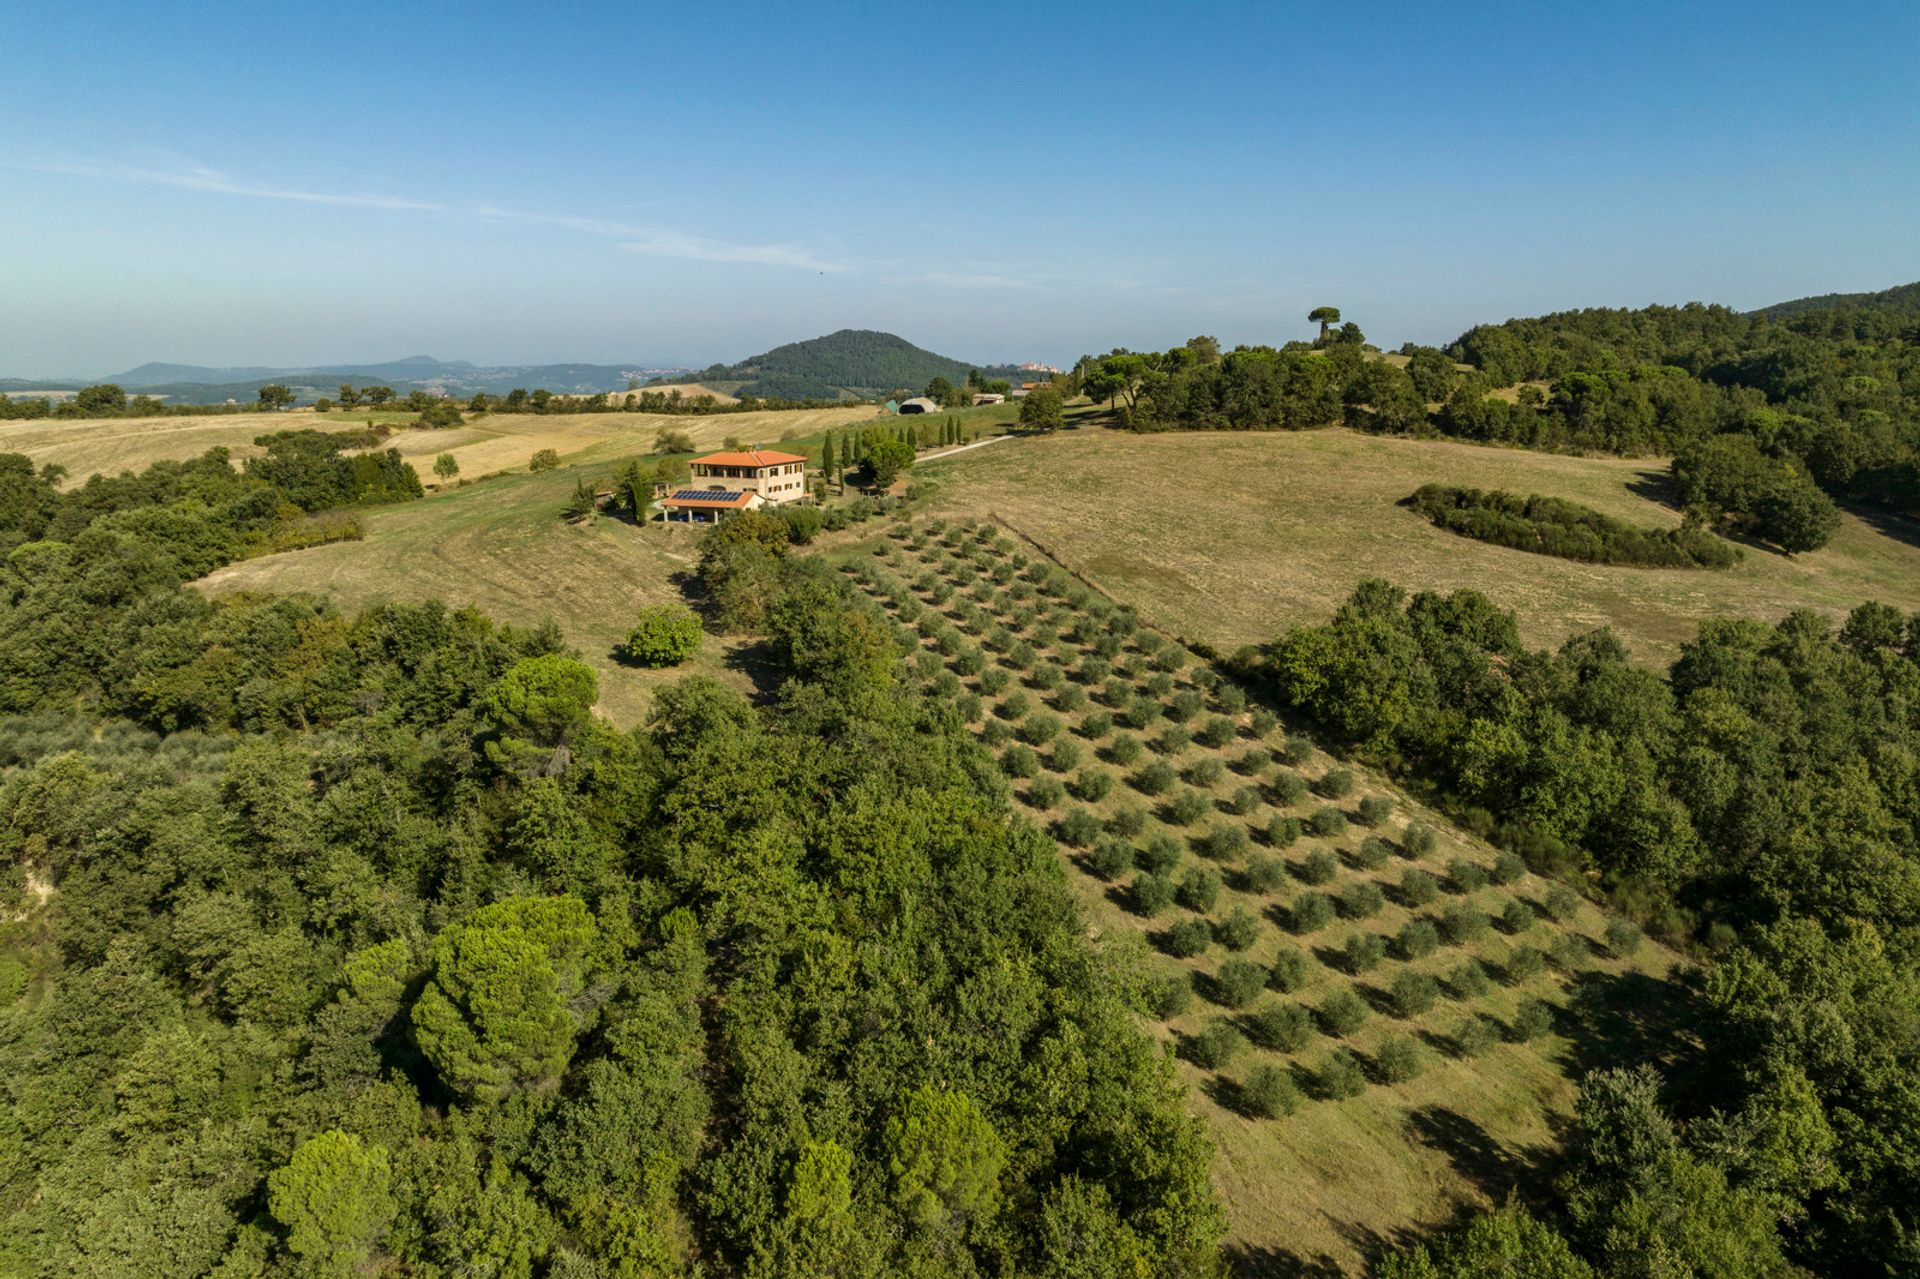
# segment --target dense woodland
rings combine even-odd
[[[1050,839],[1011,816],[1000,771],[945,710],[898,685],[892,637],[837,579],[746,522],[708,554],[747,545],[776,700],[763,707],[698,678],[663,690],[645,728],[617,733],[591,714],[596,680],[550,630],[518,631],[432,605],[343,614],[314,598],[204,597],[182,584],[251,533],[246,512],[296,501],[327,469],[280,447],[239,474],[217,457],[64,493],[10,460],[6,573],[0,592],[0,829],[8,896],[0,986],[0,1270],[21,1275],[558,1275],[1197,1275],[1211,1273],[1221,1221],[1207,1182],[1209,1151],[1170,1071],[1124,1001],[1130,987],[1088,948]]]
[[[1828,307],[1749,315],[1702,305],[1570,312],[1473,328],[1446,350],[1408,345],[1405,364],[1372,357],[1351,322],[1313,342],[1222,351],[1210,337],[1162,352],[1085,356],[1075,370],[1078,386],[1096,400],[1112,402],[1135,429],[1309,429],[1343,423],[1388,433],[1429,433],[1524,447],[1676,456],[1674,500],[1791,552],[1822,546],[1838,523],[1834,500],[1864,503],[1908,516],[1920,515],[1920,312],[1913,290],[1894,290]],[[1519,383],[1510,397],[1491,393]]]
[[[1661,934],[1708,952],[1701,1025],[1705,1053],[1665,1077],[1628,1071],[1589,1079],[1560,1225],[1579,1254],[1606,1276],[1773,1274],[1787,1256],[1820,1274],[1901,1275],[1920,1269],[1920,810],[1920,618],[1864,603],[1838,628],[1807,612],[1778,622],[1709,621],[1664,675],[1633,664],[1608,631],[1576,637],[1551,654],[1520,645],[1514,619],[1474,592],[1407,595],[1383,582],[1366,582],[1325,626],[1298,628],[1240,659],[1244,669],[1358,755],[1393,769],[1474,827],[1558,873],[1582,875]],[[1413,1258],[1398,1275],[1489,1273],[1469,1263],[1529,1224],[1503,1218],[1480,1223],[1481,1243],[1461,1237],[1457,1264]],[[1586,1274],[1577,1259],[1551,1274]]]

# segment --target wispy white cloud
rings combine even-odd
[[[851,266],[797,245],[774,243],[739,243],[690,234],[676,229],[583,216],[526,211],[484,203],[458,202],[353,192],[329,192],[240,180],[213,168],[190,164],[169,168],[77,162],[58,162],[31,166],[38,171],[68,174],[142,185],[158,185],[218,195],[368,209],[441,214],[485,220],[550,226],[613,240],[621,250],[654,257],[696,261],[761,264],[822,272],[842,272]]]

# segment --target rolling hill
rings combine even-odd
[[[1782,302],[1751,312],[1756,316],[1783,318],[1815,311],[1864,307],[1885,309],[1909,313],[1920,312],[1920,281],[1873,292],[1839,293],[1811,296]]]
[[[937,376],[959,385],[975,368],[990,377],[1017,378],[1016,367],[971,364],[920,348],[896,335],[876,331],[845,329],[817,338],[786,344],[731,365],[716,364],[688,378],[710,385],[725,384],[730,393],[779,398],[870,398],[903,389],[921,390]]]

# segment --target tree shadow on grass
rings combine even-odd
[[[1585,970],[1567,978],[1569,997],[1564,1008],[1556,1011],[1556,1027],[1569,1038],[1569,1072],[1578,1075],[1594,1069],[1652,1064],[1661,1067],[1678,1089],[1687,1087],[1687,1075],[1699,1065],[1699,1029],[1708,1015],[1690,981],[1662,980],[1640,972],[1613,973],[1602,970]]]
[[[1226,1245],[1222,1251],[1229,1275],[1234,1279],[1346,1279],[1346,1269],[1325,1252],[1309,1256],[1287,1248],[1256,1245]]]
[[[1853,515],[1883,535],[1911,546],[1920,547],[1920,520],[1910,515],[1880,507],[1856,503],[1847,503],[1842,506],[1843,510]]]
[[[1412,1111],[1405,1120],[1408,1139],[1444,1155],[1454,1172],[1473,1185],[1490,1200],[1500,1203],[1511,1196],[1538,1199],[1545,1187],[1551,1186],[1553,1166],[1559,1162],[1559,1140],[1549,1145],[1516,1150],[1495,1139],[1482,1125],[1448,1106],[1436,1103]]]

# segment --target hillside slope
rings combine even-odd
[[[714,365],[694,376],[703,383],[739,383],[735,394],[787,398],[868,398],[903,389],[919,390],[938,377],[960,385],[975,368],[991,376],[1012,376],[1016,371],[1009,367],[972,365],[919,347],[896,335],[877,331],[845,329],[813,339],[789,343],[731,365]]]
[[[1920,281],[1873,292],[1849,293],[1835,293],[1805,297],[1782,302],[1751,312],[1754,316],[1784,318],[1816,311],[1850,308],[1875,308],[1907,313],[1920,313]]]

